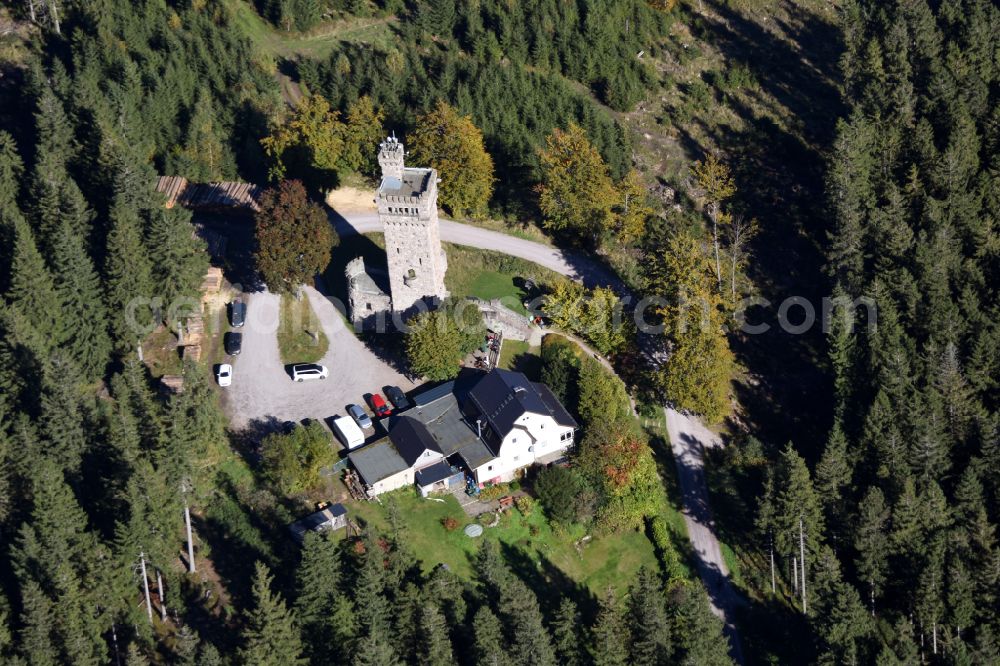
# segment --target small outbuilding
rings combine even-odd
[[[453,487],[464,487],[465,481],[463,471],[450,465],[445,459],[423,468],[415,472],[415,483],[423,497],[427,497],[430,493],[446,491]]]
[[[301,544],[304,540],[306,532],[311,532],[319,533],[341,529],[347,526],[348,522],[346,508],[338,503],[326,505],[315,512],[289,525],[289,530],[296,541]]]

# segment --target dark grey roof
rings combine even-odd
[[[427,450],[442,453],[440,446],[424,424],[409,415],[405,415],[393,420],[390,426],[389,437],[398,452],[406,462],[408,466],[413,466]]]
[[[382,480],[407,469],[410,467],[397,450],[390,439],[384,438],[354,450],[348,454],[348,458],[367,485],[372,485]]]
[[[489,425],[491,431],[486,439],[490,443],[492,448],[496,448],[501,440],[512,430],[517,420],[525,413],[552,414],[552,410],[543,400],[535,385],[522,373],[500,369],[494,369],[481,378],[469,394],[469,403],[472,408],[470,418],[483,417]]]
[[[417,471],[415,475],[415,481],[418,486],[424,487],[445,479],[460,472],[453,471],[451,465],[445,461],[440,461],[434,464]]]
[[[548,408],[557,424],[578,429],[579,425],[561,403],[548,386],[542,383],[534,383],[534,386],[538,392],[542,400]]]
[[[289,525],[289,529],[295,539],[301,542],[306,531],[318,531],[322,529],[338,529],[346,525],[346,521],[340,520],[347,512],[343,505],[336,503],[307,516]]]
[[[447,457],[458,454],[472,470],[496,457],[496,453],[490,450],[486,444],[478,438],[475,422],[469,423],[459,406],[459,384],[449,382],[416,397],[417,406],[407,411],[406,415],[420,420],[426,427],[439,446],[442,453]],[[488,435],[488,429],[484,429],[484,435]]]

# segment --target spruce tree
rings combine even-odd
[[[73,227],[70,220],[65,218],[56,235],[53,250],[53,270],[55,277],[55,287],[64,315],[63,324],[64,330],[59,337],[66,339],[67,348],[71,357],[77,364],[83,377],[92,380],[102,376],[111,351],[111,345],[106,326],[107,316],[103,303],[100,280],[83,245],[83,237]]]
[[[859,514],[855,531],[854,546],[858,553],[856,564],[859,576],[868,585],[870,609],[874,616],[876,598],[880,593],[889,568],[890,547],[888,525],[890,514],[882,492],[878,487],[871,487],[863,498],[859,507]]]
[[[405,662],[398,658],[396,653],[388,641],[380,634],[368,634],[358,641],[353,651],[351,666],[399,666]]]
[[[21,619],[22,627],[19,637],[20,650],[30,666],[56,666],[59,662],[54,640],[54,632],[55,610],[51,601],[46,596],[39,585],[34,580],[24,580],[21,585],[22,607]]]
[[[630,589],[628,622],[631,630],[631,662],[637,666],[662,666],[669,663],[672,651],[670,628],[666,611],[665,598],[657,574],[643,566],[638,573],[635,582]]]
[[[595,666],[625,666],[629,661],[628,645],[629,641],[629,631],[615,595],[614,590],[609,589],[601,603],[600,609],[595,623],[592,629],[591,657]]]
[[[486,606],[481,606],[473,618],[474,640],[474,651],[476,663],[486,666],[506,666],[512,662],[504,647],[504,640],[502,626],[495,614]],[[566,662],[560,662],[570,666],[574,665]]]
[[[242,634],[243,644],[239,653],[241,662],[249,666],[276,666],[306,664],[302,656],[302,646],[292,613],[288,609],[280,595],[271,589],[272,579],[267,566],[257,561],[252,588],[253,606],[245,612],[245,626]]]
[[[330,533],[316,533],[308,532],[304,541],[301,561],[296,572],[298,592],[294,607],[298,619],[301,625],[303,638],[313,663],[323,663],[323,656],[336,646],[335,638],[337,629],[331,609],[335,607],[340,591],[341,568],[336,542],[330,537]]]
[[[576,666],[583,663],[583,650],[585,643],[582,633],[582,620],[576,604],[569,597],[564,597],[561,601],[551,624],[553,639],[553,643],[558,663],[564,666]]]
[[[423,605],[420,621],[420,637],[417,663],[423,666],[451,666],[455,660],[449,635],[448,627],[443,614],[435,602],[428,602]]]
[[[118,195],[111,211],[111,226],[108,234],[104,270],[106,303],[111,314],[110,326],[114,343],[119,352],[134,348],[136,341],[150,331],[158,322],[152,314],[157,306],[162,308],[165,304],[151,302],[154,296],[150,262],[142,242],[141,223],[137,210],[127,205],[122,196]]]
[[[190,212],[176,208],[153,211],[148,233],[147,246],[153,269],[154,282],[157,286],[157,294],[168,306],[175,303],[179,297],[195,294],[200,281],[208,266],[205,244],[195,234],[194,228],[190,221]]]
[[[67,313],[63,313],[60,308],[60,300],[51,274],[43,258],[36,245],[34,235],[24,220],[14,219],[14,245],[10,271],[10,285],[7,296],[11,303],[23,313],[31,325],[50,346],[57,346],[64,341],[63,334]]]
[[[511,654],[516,661],[524,666],[552,666],[556,663],[550,637],[543,623],[542,615],[535,595],[525,583],[518,578],[512,577],[500,591],[500,607],[503,611],[508,629],[508,635],[512,636]]]

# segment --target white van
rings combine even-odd
[[[362,431],[355,421],[350,416],[339,416],[333,419],[333,429],[337,436],[349,451],[364,444],[365,437]]]

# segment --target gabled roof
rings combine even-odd
[[[425,425],[416,419],[404,415],[395,420],[389,432],[389,437],[399,454],[411,468],[427,450],[441,454],[442,450]]]
[[[470,419],[483,418],[489,426],[489,433],[484,433],[485,438],[494,447],[511,431],[518,419],[526,413],[531,413],[552,416],[559,424],[576,428],[576,423],[546,386],[529,381],[523,373],[500,369],[494,369],[484,376],[469,392],[468,403],[471,407]]]
[[[569,413],[548,386],[542,383],[534,383],[534,386],[543,402],[548,408],[557,424],[578,429],[579,425]]]
[[[352,450],[348,455],[350,461],[367,485],[372,485],[395,474],[406,470],[409,466],[396,449],[388,438],[385,438]]]

